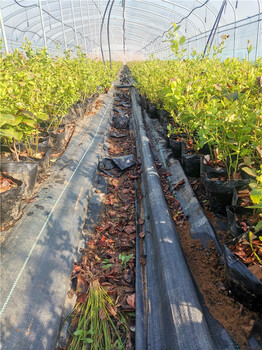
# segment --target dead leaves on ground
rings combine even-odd
[[[79,263],[75,263],[72,273],[72,279],[76,282],[75,292],[77,296],[77,301],[81,303],[86,300],[88,284],[92,279],[97,278],[102,286],[115,301],[116,307],[112,307],[109,312],[112,316],[116,316],[118,307],[123,311],[131,311],[135,309],[135,250],[136,228],[135,199],[135,181],[140,175],[140,166],[138,165],[126,170],[119,178],[108,178],[108,183],[107,193],[104,200],[104,208],[100,222],[96,227],[92,239],[89,240],[86,247],[83,251],[82,261]],[[127,154],[131,154],[135,146],[134,139],[130,138],[128,130],[123,130],[127,137],[119,139],[113,137],[109,139],[109,153],[116,156]],[[131,253],[132,257],[127,263],[123,263],[119,258],[119,254],[129,256]],[[98,315],[102,320],[105,316],[103,311]],[[143,225],[143,220],[140,220],[138,224]],[[112,128],[111,132],[115,132],[114,128]]]

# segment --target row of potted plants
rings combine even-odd
[[[231,58],[221,61],[218,56],[223,46],[223,41],[221,46],[213,49],[213,56],[204,57],[194,52],[191,59],[180,60],[183,52],[179,51],[179,45],[175,47],[179,59],[164,61],[152,59],[145,62],[131,62],[129,67],[133,76],[137,83],[137,87],[146,102],[146,107],[152,118],[159,118],[166,131],[168,142],[175,157],[180,159],[185,171],[188,176],[200,176],[210,200],[211,207],[217,214],[228,215],[230,229],[237,232],[238,240],[229,246],[236,260],[242,260],[248,267],[261,264],[262,252],[262,187],[261,183],[262,135],[262,59],[252,62]],[[249,295],[262,295],[261,271],[259,270],[255,282],[250,284],[253,288]],[[247,254],[244,254],[239,241],[241,235],[242,242],[248,246]],[[232,257],[226,260],[231,272]],[[228,253],[225,247],[225,257],[229,257]]]
[[[53,160],[64,151],[65,147],[71,136],[74,128],[74,122],[82,118],[100,92],[107,91],[122,64],[118,62],[113,62],[111,70],[108,64],[104,65],[101,61],[88,59],[79,49],[76,57],[71,57],[69,50],[60,56],[54,58],[49,55],[45,49],[32,50],[31,44],[28,42],[23,45],[23,51],[16,50],[12,53],[1,56],[0,82],[1,86],[0,128],[1,146],[1,210],[2,216],[1,228],[3,229],[21,216],[21,199],[27,199],[31,197],[34,191],[35,184],[45,178],[48,167]],[[15,203],[12,198],[16,198]]]

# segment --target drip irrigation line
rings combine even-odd
[[[107,105],[105,110],[103,116],[100,121],[93,137],[89,145],[81,158],[78,163],[76,167],[68,180],[49,214],[41,229],[36,238],[18,274],[7,297],[6,298],[4,303],[0,311],[0,320],[1,318],[18,283],[21,277],[21,276],[25,269],[36,246],[41,236],[51,217],[62,197],[68,187],[71,183],[71,181],[75,174],[85,157],[87,153],[91,147],[98,133],[98,131],[107,113],[109,107],[111,103],[112,99],[111,98]]]
[[[141,51],[146,49],[147,47],[151,45],[159,38],[163,38],[163,36],[169,32],[173,27],[172,25],[171,27],[162,33],[163,34],[158,36],[153,40],[151,41],[141,49],[137,52],[141,52]],[[183,17],[182,17],[180,21],[176,23],[178,25],[184,20],[188,18],[195,10],[201,8],[209,2],[211,0],[206,0],[204,3],[192,9],[187,16]]]
[[[114,3],[115,0],[113,0],[110,7],[108,16],[107,25],[107,33],[108,45],[109,55],[110,69],[112,69],[111,54],[110,37],[109,29],[110,27],[110,21],[111,13]]]
[[[100,30],[100,45],[101,53],[103,61],[104,65],[105,63],[104,53],[103,51],[102,36],[103,27],[106,14],[108,7],[110,3],[110,0],[108,0],[106,7],[103,14]]]

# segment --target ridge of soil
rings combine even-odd
[[[201,244],[199,239],[193,239],[190,234],[190,225],[182,210],[179,202],[170,191],[170,185],[167,179],[169,174],[162,170],[159,163],[155,162],[159,173],[164,194],[171,211],[175,224],[179,234],[180,240],[185,257],[190,270],[209,310],[213,317],[226,329],[229,334],[242,350],[249,350],[248,340],[252,334],[262,343],[261,328],[261,315],[257,312],[251,311],[243,305],[232,298],[227,290],[225,272],[219,255],[213,243],[210,243],[209,249],[205,249]],[[227,233],[219,228],[218,218],[211,211],[207,203],[205,196],[203,192],[199,193],[204,204],[204,210],[206,215],[218,234],[219,241],[221,243],[228,239],[229,231]]]

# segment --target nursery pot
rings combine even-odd
[[[38,164],[38,169],[36,181],[39,182],[44,178],[50,166],[50,161],[51,151],[50,149],[46,151],[44,155],[41,159],[32,157],[27,158],[23,159],[23,157],[20,158],[23,160],[29,159],[29,162],[36,163]]]
[[[200,176],[202,181],[206,174],[209,178],[214,177],[214,178],[227,177],[227,171],[225,168],[219,167],[214,167],[210,165],[206,164],[203,156],[201,156],[200,159]]]
[[[182,165],[187,176],[194,177],[199,177],[200,175],[200,155],[196,154],[183,154],[182,157]]]
[[[171,148],[173,156],[178,159],[179,158],[181,158],[182,142],[183,141],[177,141],[171,137],[171,138],[168,139],[168,143],[170,148]]]
[[[59,154],[63,152],[65,148],[65,128],[58,128],[58,130],[56,131],[50,131],[49,136],[49,146],[51,150],[51,154]]]
[[[22,195],[23,199],[31,197],[33,193],[35,184],[36,183],[38,168],[38,163],[36,162],[24,161],[5,161],[0,163],[1,170],[6,172],[11,176],[16,179],[22,181],[23,186],[22,187]]]
[[[228,225],[233,236],[236,237],[246,232],[244,230],[243,228],[239,223],[240,220],[237,220],[238,217],[239,219],[243,216],[245,216],[246,220],[245,221],[246,223],[250,228],[251,224],[249,218],[251,218],[253,213],[252,209],[248,209],[240,206],[227,206],[226,209],[228,224]]]
[[[78,117],[76,112],[74,108],[70,107],[72,108],[69,108],[68,113],[62,118],[61,123],[65,125],[68,124],[70,124],[77,121]]]
[[[232,253],[228,247],[230,244],[248,237],[248,233],[247,233],[235,238],[223,246],[224,259],[225,263],[226,273],[226,278],[228,287],[233,295],[242,303],[248,307],[257,311],[262,311],[262,283],[248,268],[236,255]]]
[[[147,111],[149,115],[149,117],[153,119],[157,119],[158,117],[158,112],[155,104],[148,102],[147,103]]]
[[[77,117],[77,119],[82,119],[84,116],[84,109],[82,104],[81,103],[77,103],[74,107]]]
[[[231,205],[233,194],[234,189],[240,189],[244,188],[248,186],[249,180],[229,180],[225,181],[214,178],[205,174],[203,177],[203,181],[207,194],[209,198],[210,204],[213,212],[226,216],[226,207]]]
[[[1,211],[1,230],[13,224],[13,222],[17,220],[21,217],[22,213],[22,208],[21,204],[23,191],[22,190],[22,181],[16,179],[10,176],[6,175],[4,177],[8,179],[11,179],[17,186],[18,187],[13,187],[6,191],[2,193],[0,193]],[[2,233],[0,242],[1,241],[3,237],[2,238]]]

